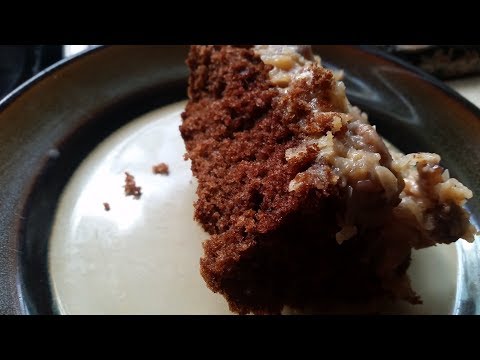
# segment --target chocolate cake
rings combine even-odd
[[[406,272],[410,262],[411,249],[453,242],[462,237],[472,242],[475,231],[463,206],[472,193],[439,165],[440,156],[426,153],[393,156],[363,112],[348,103],[344,85],[333,72],[324,68],[308,46],[192,46],[187,61],[190,71],[188,100],[180,129],[194,176],[198,179],[198,199],[195,204],[195,218],[211,236],[204,244],[204,255],[200,261],[200,271],[209,288],[225,296],[232,311],[239,313],[272,314],[281,313],[285,306],[296,309],[325,308],[340,301],[355,304],[383,298],[400,299],[419,304],[421,299],[412,289]]]

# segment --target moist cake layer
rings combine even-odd
[[[322,67],[318,57],[313,56],[310,47],[282,46],[235,47],[229,46],[192,46],[187,62],[191,70],[189,82],[189,98],[180,128],[198,185],[195,218],[211,236],[204,244],[205,256],[200,260],[202,274],[209,288],[226,296],[232,311],[240,313],[280,313],[285,306],[299,308],[325,306],[338,300],[357,303],[385,297],[398,298],[415,303],[421,300],[411,288],[406,271],[409,265],[411,249],[455,241],[461,236],[472,241],[474,231],[462,206],[472,193],[440,167],[438,154],[415,154],[393,159],[385,144],[360,110],[350,105],[345,95],[345,87],[332,72]]]

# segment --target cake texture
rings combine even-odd
[[[195,218],[211,236],[204,243],[204,255],[200,261],[200,271],[210,289],[225,296],[232,311],[239,313],[278,314],[286,307],[297,309],[326,308],[340,301],[354,304],[387,298],[420,303],[420,298],[412,289],[406,271],[410,262],[411,249],[452,242],[462,237],[472,242],[475,231],[463,206],[472,193],[439,165],[440,157],[435,154],[420,153],[407,155],[392,154],[374,128],[368,123],[367,116],[347,101],[344,85],[333,72],[324,68],[308,46],[192,46],[187,61],[190,71],[188,101],[180,128],[198,185]]]

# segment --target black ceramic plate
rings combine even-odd
[[[185,98],[187,69],[184,63],[188,48],[184,47],[166,46],[111,46],[97,48],[50,68],[19,88],[0,103],[0,313],[7,314],[53,313],[54,309],[47,265],[48,242],[56,206],[62,190],[81,161],[107,136],[134,118],[149,111]],[[345,69],[347,92],[351,101],[368,113],[371,121],[386,138],[405,152],[429,151],[441,154],[444,163],[452,173],[476,194],[480,194],[480,176],[477,170],[480,166],[480,110],[440,82],[408,65],[366,48],[342,46],[319,46],[315,49],[327,66]],[[477,243],[459,249],[460,258],[457,291],[453,313],[479,313],[479,248]],[[476,222],[480,215],[480,198],[476,197],[468,205]]]

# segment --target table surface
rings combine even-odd
[[[454,80],[446,82],[446,84],[450,86],[478,107],[480,107],[480,76],[476,76],[472,77],[467,78]]]

